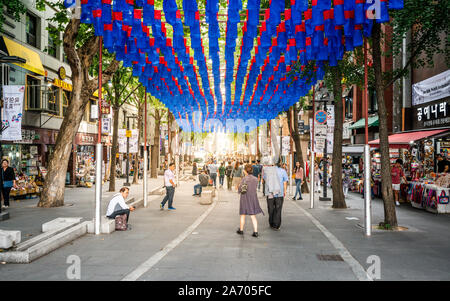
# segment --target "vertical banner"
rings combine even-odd
[[[119,153],[126,153],[127,151],[127,144],[126,129],[118,129],[118,139],[119,149]]]
[[[102,118],[102,134],[110,134],[111,132],[111,118],[103,117]]]
[[[17,85],[3,85],[3,98],[4,102],[2,118],[2,128],[5,128],[2,134],[2,140],[13,141],[18,141],[22,140],[22,133],[21,129],[23,106],[23,102],[24,96],[25,86]]]

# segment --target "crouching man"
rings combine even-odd
[[[119,193],[115,194],[109,203],[106,214],[107,217],[111,219],[115,219],[116,216],[125,214],[127,215],[127,219],[126,220],[128,226],[128,222],[130,211],[135,211],[135,208],[126,204],[125,201],[129,194],[129,188],[125,187],[121,188]]]

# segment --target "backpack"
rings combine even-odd
[[[121,215],[117,215],[115,218],[115,230],[122,231],[128,230],[127,229],[127,221],[126,223],[127,215],[125,214]]]

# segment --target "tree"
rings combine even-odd
[[[119,147],[118,142],[119,118],[119,113],[120,109],[123,105],[131,100],[131,96],[136,89],[141,86],[133,76],[130,68],[125,67],[121,64],[113,75],[111,81],[111,87],[107,84],[105,87],[113,112],[113,133],[110,164],[111,168],[109,187],[109,191],[115,191],[116,166],[118,150]]]
[[[20,18],[25,12],[26,14],[27,9],[26,7],[21,0],[0,0],[0,11],[2,12],[0,15],[0,29],[2,29],[3,25],[4,24],[6,20],[5,15],[3,12],[5,12],[11,15],[15,21],[20,22]]]
[[[81,122],[83,114],[90,97],[98,88],[98,77],[89,72],[92,70],[94,58],[99,53],[99,37],[94,36],[93,31],[93,27],[90,25],[81,24],[79,19],[74,18],[70,19],[64,6],[62,0],[54,5],[57,9],[57,12],[51,20],[59,24],[56,30],[64,30],[63,39],[63,46],[72,74],[72,84],[73,88],[70,102],[63,120],[56,142],[55,149],[49,161],[48,168],[48,172],[45,180],[38,207],[49,207],[62,206],[64,203],[64,196],[65,180],[68,163],[72,148],[72,143]],[[103,71],[102,82],[103,85],[107,83],[118,67],[119,63],[114,58]],[[38,1],[42,3],[45,1]]]
[[[140,150],[140,146],[142,143],[142,136],[143,138],[145,134],[144,127],[144,105],[146,105],[145,100],[145,87],[141,86],[138,89],[133,92],[134,99],[134,103],[138,109],[138,128],[139,132],[138,145]],[[139,164],[139,151],[135,155],[135,159],[133,180],[132,184],[138,184]],[[145,161],[148,158],[144,158]],[[145,144],[144,147],[146,147]]]
[[[394,201],[393,196],[389,150],[387,116],[387,111],[384,99],[384,88],[382,68],[381,57],[381,24],[375,23],[372,33],[372,46],[373,66],[375,74],[375,85],[379,119],[379,134],[381,158],[381,183],[382,196],[384,204],[385,223],[393,227],[398,226]]]
[[[303,151],[301,146],[301,142],[300,135],[298,127],[298,102],[289,109],[287,116],[288,120],[288,127],[290,134],[291,138],[294,142],[296,151],[296,161],[300,163],[301,167],[306,171],[303,156]],[[309,189],[306,181],[304,181],[302,187],[302,191],[309,194]],[[303,97],[300,101],[300,106],[303,106],[304,100]]]
[[[149,101],[150,107],[149,114],[155,121],[154,128],[153,143],[151,143],[151,157],[150,161],[151,173],[151,178],[157,178],[158,173],[158,169],[159,161],[158,163],[160,148],[160,126],[164,123],[163,120],[164,116],[167,111],[164,106],[159,100],[154,97],[149,95]]]

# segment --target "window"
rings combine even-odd
[[[52,30],[48,30],[48,40],[47,53],[51,56],[55,58],[57,58],[57,47],[54,40],[51,35]],[[48,27],[54,29],[53,25]]]
[[[369,113],[373,114],[374,113],[378,112],[378,106],[376,96],[377,98],[375,89],[369,89]]]
[[[27,109],[40,109],[41,107],[41,82],[40,80],[29,75],[27,75],[26,82]]]
[[[65,116],[67,111],[67,109],[70,103],[71,97],[71,92],[69,91],[63,90],[62,97],[62,104],[63,116]]]
[[[9,65],[5,64],[0,64],[0,95],[3,95],[2,88],[3,85],[9,85],[9,74],[10,72]]]
[[[48,101],[48,108],[51,112],[50,113],[55,115],[60,116],[60,95],[59,93],[60,89],[56,86],[51,85],[46,92]]]
[[[37,18],[31,14],[27,13],[26,18],[26,42],[30,45],[37,47]]]

